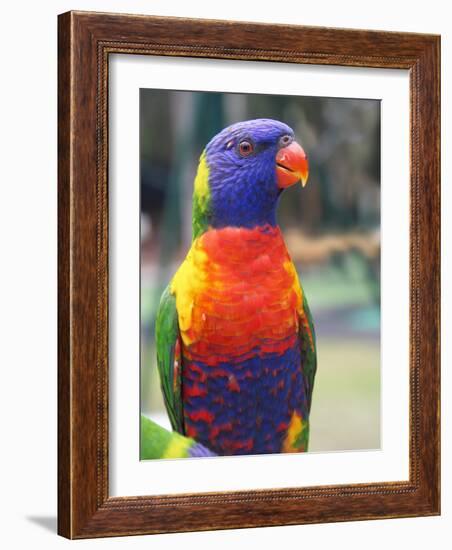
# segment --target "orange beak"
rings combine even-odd
[[[276,174],[278,187],[282,189],[289,187],[299,181],[301,181],[303,187],[306,185],[308,177],[308,162],[307,157],[303,149],[297,142],[293,141],[290,145],[284,147],[279,150],[276,156]]]

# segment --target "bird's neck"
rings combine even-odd
[[[287,250],[280,227],[268,225],[256,226],[252,228],[238,227],[227,227],[218,229],[210,228],[200,239],[203,248],[210,260],[223,264],[230,262],[232,267],[250,260],[254,260],[262,255],[268,256],[272,256],[274,263],[287,260]],[[258,265],[255,269],[260,269]]]
[[[265,232],[270,228],[279,229],[276,218],[276,205],[267,210],[251,211],[244,208],[232,208],[231,210],[223,209],[219,212],[211,213],[207,213],[207,215],[193,215],[193,237],[194,239],[207,231],[211,229],[218,230],[229,228],[248,230],[252,229],[261,230]]]
[[[266,207],[257,206],[251,207],[244,205],[238,204],[227,208],[219,208],[211,217],[209,226],[215,229],[220,229],[228,227],[250,229],[257,227],[277,227],[276,214],[276,205],[266,205]]]

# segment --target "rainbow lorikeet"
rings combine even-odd
[[[289,126],[267,118],[238,123],[224,129],[209,142],[201,156],[194,184],[193,207],[193,241],[187,256],[162,295],[156,322],[157,360],[166,407],[174,430],[193,439],[219,455],[301,452],[308,450],[309,416],[316,365],[315,333],[308,304],[276,220],[277,201],[284,189],[299,181],[305,186],[308,174],[307,158]]]
[[[176,432],[169,432],[148,418],[143,415],[141,416],[140,429],[141,435],[140,458],[144,460],[148,459],[165,458],[189,458],[215,456],[215,454],[208,450],[201,444]]]

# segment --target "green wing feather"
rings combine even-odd
[[[183,434],[184,432],[183,419],[183,411],[181,391],[181,368],[180,345],[180,337],[175,296],[171,293],[169,285],[162,295],[157,315],[155,333],[156,331],[157,363],[160,377],[160,381],[166,407],[173,430]]]
[[[308,303],[305,296],[305,294],[302,290],[303,296],[303,309],[305,317],[308,323],[312,338],[312,342],[309,334],[303,326],[303,322],[300,323],[300,337],[302,349],[305,353],[305,360],[303,366],[303,375],[305,383],[308,403],[308,411],[310,411],[312,398],[312,394],[314,385],[314,381],[317,368],[317,361],[316,342],[315,331],[312,317]]]
[[[191,439],[174,432],[171,432],[163,428],[142,414],[141,419],[141,438],[140,457],[142,460],[164,458],[182,458],[190,456],[189,450],[195,442]]]
[[[167,458],[206,457],[217,456],[208,449],[191,438],[182,435],[173,431],[169,431],[154,422],[145,416],[141,414],[141,433],[140,460]]]

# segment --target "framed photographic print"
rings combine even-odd
[[[439,514],[439,36],[81,12],[59,15],[59,473],[59,534],[76,538],[429,515]]]

